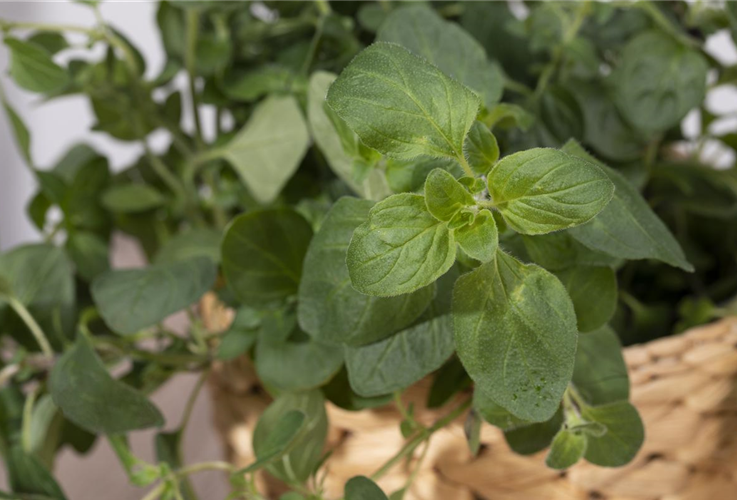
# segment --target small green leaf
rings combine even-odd
[[[519,426],[505,431],[504,436],[507,443],[514,452],[523,455],[532,455],[548,447],[563,425],[564,421],[563,412],[560,407],[548,421]]]
[[[583,224],[596,216],[611,200],[615,187],[597,165],[557,150],[546,148],[536,148],[506,156],[493,168],[487,179],[489,192],[510,227],[521,233],[531,235],[542,234]]]
[[[54,62],[49,52],[41,46],[31,42],[26,42],[12,38],[6,38],[5,43],[10,51],[11,60],[9,73],[17,85],[28,91],[46,94],[57,92],[67,86],[70,82],[69,73]]]
[[[57,362],[51,372],[50,379],[50,391],[54,401],[68,419],[81,427],[94,433],[113,434],[124,433],[134,430],[163,425],[164,420],[159,410],[140,393],[129,386],[112,378],[84,335],[78,335],[76,342]]]
[[[273,426],[265,436],[256,453],[257,460],[252,464],[247,467],[236,472],[239,475],[250,473],[278,460],[288,452],[290,445],[294,443],[305,423],[306,417],[304,413],[298,410],[290,410],[279,417],[276,421]]]
[[[331,342],[343,343],[355,346],[378,341],[408,326],[427,308],[434,295],[434,285],[429,285],[411,293],[393,297],[375,297],[362,294],[350,286],[350,278],[346,262],[347,249],[354,230],[368,218],[369,211],[374,204],[370,201],[344,197],[336,202],[324,220],[320,229],[311,242],[304,263],[304,270],[299,290],[298,315],[300,326],[315,339]]]
[[[476,387],[519,418],[537,422],[549,419],[557,409],[573,372],[577,339],[576,317],[572,304],[565,289],[556,277],[536,265],[525,265],[499,250],[494,260],[458,278],[453,295],[453,312],[457,352],[471,378],[476,382]]]
[[[586,449],[587,441],[586,437],[582,435],[574,433],[565,429],[561,429],[556,435],[551,444],[551,447],[546,458],[546,464],[551,468],[560,470],[569,468],[579,461],[583,456]]]
[[[1,100],[5,111],[8,116],[15,138],[16,142],[21,154],[27,165],[33,166],[33,162],[31,156],[31,139],[30,132],[21,118],[10,104],[4,99]]]
[[[343,363],[343,348],[338,345],[324,343],[311,339],[297,341],[290,339],[283,341],[270,339],[262,335],[256,345],[255,358],[256,370],[259,377],[267,387],[280,391],[295,392],[317,388],[328,382],[340,369]]]
[[[206,257],[217,264],[220,262],[220,249],[223,236],[221,232],[217,230],[209,228],[191,228],[180,233],[174,236],[165,243],[157,252],[154,259],[154,263],[159,264],[169,263],[187,260],[196,257]]]
[[[145,184],[123,184],[111,187],[102,194],[101,201],[104,207],[113,212],[118,213],[136,213],[143,212],[160,207],[165,204],[165,198],[157,189]]]
[[[166,317],[194,303],[207,291],[212,287],[216,276],[216,266],[208,259],[201,256],[185,261],[155,265],[142,269],[115,270],[109,271],[97,277],[92,285],[91,292],[100,314],[110,328],[121,334],[131,334],[162,321]]]
[[[265,204],[273,202],[297,169],[309,145],[309,132],[296,99],[290,96],[269,97],[255,108],[248,122],[225,148],[223,155],[233,166],[246,184],[254,198],[261,203]]]
[[[572,381],[579,395],[588,403],[592,405],[600,405],[625,400],[629,398],[629,382],[627,368],[621,352],[622,347],[616,334],[610,327],[606,326],[595,331],[580,336],[576,356],[576,362]]]
[[[477,120],[472,126],[464,142],[464,153],[469,165],[475,173],[482,175],[486,175],[497,162],[500,154],[499,147],[496,139],[487,126]]]
[[[523,108],[517,105],[508,103],[500,103],[492,108],[484,119],[484,121],[492,130],[496,127],[505,130],[513,128],[518,128],[523,131],[527,131],[535,122],[535,117]]]
[[[364,476],[357,476],[352,478],[346,483],[344,495],[345,500],[388,500],[386,496],[378,486],[370,479]]]
[[[619,172],[599,164],[616,188],[613,199],[607,207],[589,223],[572,229],[570,233],[572,237],[591,249],[616,257],[628,259],[657,259],[689,272],[693,271],[693,267],[687,260],[679,244],[665,225],[652,210],[646,201],[628,181]],[[569,141],[563,148],[567,153],[593,160],[576,141]]]
[[[464,431],[471,453],[474,457],[478,454],[481,445],[480,440],[480,436],[482,420],[478,413],[473,410],[468,413],[464,426]]]
[[[39,31],[30,36],[27,41],[30,43],[40,46],[51,55],[53,55],[69,47],[68,43],[63,34],[51,31]]]
[[[477,213],[472,223],[461,227],[454,231],[455,238],[460,246],[469,256],[482,262],[488,262],[494,259],[498,246],[498,230],[493,216],[489,210],[484,209]]]
[[[577,318],[579,332],[590,332],[605,325],[613,316],[617,305],[618,292],[616,275],[612,269],[608,267],[577,266],[557,273],[558,277],[567,289],[573,303]]]
[[[71,234],[66,243],[66,250],[71,259],[74,263],[78,273],[89,282],[93,281],[96,277],[110,269],[108,244],[94,233],[83,231],[79,231]]]
[[[269,94],[283,92],[288,89],[289,83],[295,76],[291,70],[286,67],[277,65],[265,65],[246,72],[238,72],[227,75],[221,87],[226,96],[235,101],[240,101],[251,102]]]
[[[247,307],[242,307],[237,310],[235,318],[226,332],[222,335],[218,349],[217,359],[228,360],[232,360],[246,353],[255,343],[259,335],[259,327],[261,323],[261,319],[256,311]]]
[[[622,401],[600,406],[582,408],[582,417],[587,421],[601,424],[606,427],[606,433],[599,437],[588,435],[587,440],[588,444],[584,457],[590,462],[597,465],[608,467],[616,467],[624,465],[631,461],[640,449],[644,440],[644,430],[642,422],[638,413],[634,406],[625,401]]]
[[[223,273],[229,287],[243,304],[258,307],[283,299],[297,292],[302,272],[302,262],[312,236],[312,228],[304,218],[293,210],[284,208],[251,212],[240,216],[233,220],[226,230],[222,245],[222,259]]]
[[[455,243],[453,235],[446,225],[433,217],[427,210],[424,197],[412,194],[397,194],[376,204],[370,211],[368,221],[357,228],[349,245],[346,260],[352,284],[361,293],[378,296],[391,296],[412,292],[433,282],[447,271],[455,261]]]
[[[37,457],[24,451],[20,445],[14,445],[4,452],[4,457],[8,473],[8,481],[12,490],[16,495],[8,496],[8,498],[23,500],[66,500],[64,493],[50,471],[45,467]]]
[[[647,31],[633,38],[623,49],[620,62],[613,75],[616,103],[624,116],[633,126],[646,131],[662,131],[678,124],[688,111],[696,107],[703,101],[706,91],[706,81],[708,66],[707,61],[701,54],[682,45],[672,37],[660,31]]]
[[[475,91],[483,99],[485,106],[490,107],[497,103],[501,97],[503,89],[503,74],[498,65],[489,61],[483,47],[468,33],[455,22],[445,21],[434,9],[424,5],[412,5],[398,8],[390,14],[377,32],[377,41],[398,43],[436,66],[442,71]]]
[[[465,187],[455,179],[451,173],[439,168],[435,168],[428,176],[425,183],[425,201],[428,211],[438,220],[447,222],[451,220],[456,213],[465,207],[475,205],[475,200]]]
[[[297,437],[291,442],[285,455],[279,460],[267,465],[268,472],[281,480],[289,482],[293,481],[304,482],[310,477],[323,456],[323,449],[328,427],[328,422],[323,395],[318,391],[314,390],[308,392],[288,393],[279,397],[264,411],[259,420],[253,435],[253,448],[257,457],[262,456],[265,452],[271,434],[285,414],[297,410],[305,415],[305,420]]]
[[[480,102],[478,95],[446,75],[436,67],[397,44],[378,42],[363,50],[344,70],[330,88],[327,97],[328,104],[358,135],[365,144],[388,156],[407,159],[420,155],[440,157],[461,158],[464,139],[476,116]]]

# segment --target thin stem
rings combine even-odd
[[[159,157],[153,154],[145,138],[143,141],[144,150],[146,157],[155,173],[174,194],[178,201],[183,205],[185,204],[186,194],[184,186],[180,182],[180,181],[170,170]]]
[[[187,11],[187,32],[187,45],[185,55],[185,65],[189,78],[189,88],[193,111],[197,140],[200,145],[204,143],[199,107],[199,97],[197,92],[195,83],[196,75],[196,67],[195,69],[197,40],[199,35],[199,12],[195,9],[191,9]]]
[[[31,332],[45,357],[51,359],[54,355],[53,350],[44,332],[24,305],[14,297],[11,296],[6,299],[11,307],[22,320]]]
[[[209,374],[209,369],[205,369],[200,376],[195,385],[186,404],[180,427],[181,432],[183,434],[188,424],[192,414],[194,406],[202,388]]]
[[[326,14],[322,12],[316,23],[316,29],[309,46],[308,52],[301,69],[302,75],[307,75],[316,54],[318,45],[323,32],[325,22]],[[322,3],[318,1],[317,5],[322,5]]]
[[[456,153],[457,158],[459,162],[459,163],[466,174],[467,176],[471,177],[475,177],[475,174],[471,168],[463,153]]]
[[[401,391],[394,391],[394,401],[397,408],[399,412],[402,417],[402,419],[410,422],[414,422],[414,420],[407,410],[401,398]]]
[[[111,45],[121,51],[131,74],[135,81],[140,69],[134,53],[129,45],[119,36],[109,28],[102,15],[99,5],[95,3],[93,6],[93,11],[96,19],[99,25],[99,28],[104,36]]]
[[[73,25],[55,24],[28,22],[23,22],[9,21],[0,19],[0,30],[5,31],[15,29],[25,29],[52,32],[74,32],[86,34],[94,37],[99,35],[99,32],[94,28]]]

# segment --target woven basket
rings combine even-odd
[[[580,463],[563,473],[549,469],[544,464],[545,452],[530,456],[519,456],[509,449],[500,431],[489,425],[482,426],[482,450],[475,459],[470,455],[463,430],[463,417],[433,435],[428,450],[410,490],[403,496],[407,500],[472,500],[479,498],[494,500],[729,500],[737,498],[737,319],[731,318],[675,336],[627,348],[624,353],[631,377],[631,400],[641,413],[646,429],[646,437],[642,450],[626,467],[611,469]],[[370,475],[398,451],[404,442],[399,430],[400,417],[391,404],[379,409],[356,412],[345,411],[328,403],[327,408],[330,424],[327,447],[332,450],[325,486],[327,498],[341,498],[344,482],[356,475]],[[259,416],[271,400],[261,389],[249,361],[243,358],[216,366],[210,381],[215,410],[215,422],[226,446],[229,459],[237,466],[245,466],[254,460],[251,435]],[[448,411],[449,406],[438,411],[423,409],[431,381],[424,379],[405,392],[406,403],[414,402],[418,420],[429,424]],[[232,314],[207,297],[201,305],[206,325],[213,330],[223,330],[231,320]],[[385,491],[392,492],[402,487],[415,464],[405,461],[398,464],[378,482]],[[276,480],[261,476],[257,485],[268,498],[276,498],[285,490]]]

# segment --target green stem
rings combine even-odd
[[[466,174],[468,176],[473,178],[475,175],[474,171],[471,168],[463,153],[460,153],[456,152],[457,159],[462,168]]]
[[[51,359],[54,355],[53,350],[49,342],[42,329],[24,305],[14,297],[11,296],[6,299],[11,307],[17,314],[25,324],[31,332],[45,357]]]
[[[23,450],[27,453],[31,453],[32,429],[31,425],[32,423],[33,409],[39,391],[39,387],[35,387],[27,396],[24,404],[22,416],[21,444]]]
[[[98,4],[94,4],[93,9],[94,14],[103,35],[112,46],[116,48],[122,53],[128,67],[132,78],[136,80],[140,70],[135,55],[129,45],[109,28],[103,17]]]
[[[197,92],[195,83],[196,75],[196,67],[195,69],[197,40],[199,35],[199,13],[197,9],[187,9],[186,28],[187,45],[185,55],[185,66],[188,74],[189,88],[193,111],[197,140],[200,145],[204,144],[200,114],[199,109],[199,96]]]
[[[146,156],[152,168],[156,174],[172,192],[175,196],[179,204],[183,207],[186,203],[186,192],[184,186],[180,181],[163,162],[160,158],[153,154],[145,138],[143,141],[144,151]]]
[[[72,25],[54,24],[30,22],[23,22],[9,21],[0,19],[0,30],[5,31],[15,29],[24,29],[51,32],[56,32],[60,33],[67,32],[74,32],[86,34],[94,37],[99,36],[99,32],[94,28]]]
[[[205,369],[200,376],[195,385],[186,404],[183,416],[180,425],[180,429],[183,435],[192,415],[194,406],[202,388],[209,374],[209,369]]]

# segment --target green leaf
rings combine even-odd
[[[408,387],[441,366],[454,352],[452,320],[449,314],[444,314],[406,329],[384,340],[361,347],[346,347],[345,354],[351,387],[361,396],[368,397],[383,395]]]
[[[306,415],[302,412],[298,410],[290,410],[282,415],[275,421],[273,426],[265,436],[256,453],[257,460],[252,464],[247,467],[236,472],[239,475],[250,473],[264,467],[269,464],[274,462],[284,456],[289,450],[290,445],[294,443],[305,423]]]
[[[546,465],[551,468],[560,470],[568,468],[572,466],[582,458],[586,449],[587,442],[587,438],[582,435],[576,434],[565,429],[561,429],[556,435],[552,442],[551,447],[546,458]]]
[[[44,500],[48,499],[59,500],[66,500],[65,495],[51,473],[40,461],[37,457],[24,451],[20,445],[14,445],[4,452],[4,457],[8,473],[8,481],[13,492],[19,495],[8,496],[8,498],[23,500]]]
[[[438,68],[396,44],[378,42],[363,50],[344,70],[330,88],[327,97],[328,104],[358,135],[365,144],[388,156],[407,159],[420,155],[456,158],[462,158],[463,142],[476,116],[480,102],[478,95],[441,72]]]
[[[85,231],[79,231],[71,234],[66,243],[66,249],[68,254],[74,263],[78,273],[87,281],[91,282],[99,275],[109,270],[110,266],[108,255],[109,251],[107,243],[94,233]]]
[[[102,195],[101,201],[104,207],[112,212],[121,213],[140,213],[160,207],[165,204],[165,198],[157,189],[145,184],[121,184],[107,189]]]
[[[298,315],[300,326],[316,339],[331,342],[343,343],[356,346],[380,340],[408,326],[427,308],[434,295],[434,285],[429,285],[413,292],[395,297],[374,297],[357,292],[351,285],[346,259],[348,246],[355,229],[367,219],[369,211],[374,204],[370,201],[344,197],[335,203],[323,222],[320,229],[311,242],[304,263],[304,271],[299,290]]]
[[[112,378],[101,361],[95,353],[88,339],[83,335],[78,335],[76,342],[57,362],[51,372],[50,379],[50,391],[54,401],[68,419],[83,428],[94,433],[111,434],[125,433],[134,430],[163,425],[165,421],[159,410],[140,393],[129,386]]]
[[[454,348],[452,319],[450,315],[452,286],[457,277],[457,268],[453,268],[438,281],[438,293],[428,310],[414,325],[390,337],[375,343],[360,347],[345,347],[345,360],[351,386],[360,396],[369,397],[391,393],[409,386],[442,366],[453,353]]]
[[[209,228],[191,228],[176,235],[167,241],[157,252],[154,259],[154,263],[159,264],[169,263],[187,260],[196,257],[206,257],[217,264],[220,262],[220,249],[223,236],[221,232],[215,229]]]
[[[27,42],[40,46],[50,54],[53,55],[69,47],[68,43],[63,34],[51,31],[38,31],[28,38]]]
[[[364,476],[355,476],[348,481],[345,486],[345,490],[344,494],[345,500],[388,500],[386,496],[378,486],[370,479]]]
[[[603,266],[618,267],[622,260],[612,256],[592,250],[580,243],[571,236],[569,231],[561,231],[544,235],[528,236],[522,236],[524,246],[530,258],[534,262],[551,271],[561,271],[578,265],[591,266]]]
[[[9,73],[18,86],[28,91],[46,94],[57,92],[67,86],[70,82],[69,73],[63,68],[54,63],[50,53],[41,46],[31,42],[26,42],[12,38],[6,38],[5,43],[10,51],[11,59]]]
[[[311,339],[302,339],[298,341],[290,339],[283,341],[271,339],[265,336],[261,336],[256,346],[255,357],[255,362],[257,374],[267,387],[280,391],[295,392],[317,388],[328,382],[340,369],[343,363],[343,348],[338,345],[324,343]]]
[[[413,5],[400,8],[391,13],[381,26],[377,34],[377,41],[398,43],[436,66],[442,71],[475,91],[483,99],[485,106],[490,107],[500,100],[504,85],[502,72],[497,64],[490,62],[483,47],[467,32],[456,23],[444,20],[435,10],[424,5]]]
[[[320,150],[324,154],[328,164],[335,174],[348,184],[353,191],[365,198],[378,200],[390,195],[391,191],[387,185],[387,180],[381,169],[371,169],[365,179],[358,179],[355,174],[355,162],[361,159],[361,150],[369,149],[360,142],[356,135],[345,123],[325,102],[328,89],[337,76],[331,73],[321,71],[317,71],[310,77],[307,100],[307,116],[313,138]]]
[[[476,457],[481,447],[480,438],[482,420],[478,413],[473,410],[469,412],[464,425],[464,431],[472,456]]]
[[[631,461],[640,449],[644,440],[644,430],[642,422],[638,413],[634,406],[625,401],[621,401],[601,406],[591,407],[584,407],[581,411],[582,416],[586,421],[599,423],[606,427],[606,433],[599,437],[588,435],[587,440],[588,444],[584,457],[590,462],[597,465],[608,467],[616,467],[624,465]]]
[[[646,131],[663,131],[678,124],[689,111],[699,105],[705,97],[708,63],[701,54],[682,45],[670,36],[660,31],[649,31],[637,35],[625,46],[621,54],[621,60],[613,75],[616,103],[626,120],[636,127]]]
[[[426,156],[421,156],[406,160],[402,160],[388,159],[386,163],[386,173],[387,181],[392,190],[397,193],[408,192],[422,192],[425,183],[428,176],[434,169],[439,168],[443,169],[449,172],[456,178],[461,178],[464,174],[463,170],[457,161],[447,158],[434,158]]]
[[[277,65],[265,65],[246,72],[238,72],[230,74],[226,77],[221,87],[222,90],[228,98],[237,101],[251,102],[271,93],[276,93],[283,92],[288,89],[289,83],[295,76],[289,68]]]
[[[257,457],[264,452],[268,438],[284,415],[294,410],[302,412],[306,418],[299,434],[290,445],[288,452],[278,461],[267,465],[267,471],[279,479],[289,482],[303,482],[308,479],[321,459],[328,427],[328,421],[322,394],[317,390],[306,392],[285,394],[279,397],[264,411],[259,420],[253,435],[253,448]]]
[[[455,261],[455,242],[452,233],[445,224],[434,218],[427,210],[424,197],[412,194],[397,194],[376,204],[369,213],[369,220],[356,229],[349,245],[346,260],[352,284],[361,293],[378,296],[391,296],[412,292],[433,282],[447,271]]]
[[[30,132],[21,118],[10,104],[3,97],[2,101],[4,109],[10,121],[11,126],[13,130],[16,142],[22,156],[28,166],[33,166],[33,162],[31,156],[31,139]]]
[[[577,339],[576,317],[572,304],[565,289],[556,277],[534,264],[525,265],[499,250],[495,259],[462,276],[456,284],[453,295],[453,312],[457,353],[478,389],[487,393],[492,399],[518,417],[532,421],[543,421],[549,419],[557,409],[573,372]]]
[[[618,172],[610,168],[600,165],[615,187],[615,193],[609,205],[589,223],[571,230],[570,234],[581,243],[594,250],[616,257],[628,259],[657,259],[690,272],[694,269],[686,259],[682,249],[669,230],[651,209],[648,204],[630,183]],[[584,157],[588,154],[575,141],[569,141],[562,149],[570,154]]]
[[[615,332],[610,327],[606,326],[596,331],[579,336],[578,348],[576,354],[576,362],[572,380],[578,394],[588,403],[594,405],[600,405],[625,400],[629,398],[629,382],[627,368],[623,358],[621,345]]]
[[[483,262],[488,262],[494,259],[498,246],[498,230],[493,216],[489,210],[484,209],[477,213],[472,223],[461,227],[454,231],[455,239],[466,254],[473,258]]]
[[[293,210],[285,208],[249,212],[234,219],[226,230],[222,245],[222,261],[223,273],[229,287],[243,304],[258,307],[280,300],[297,293],[302,271],[302,262],[312,237],[312,228],[304,218]]]
[[[596,216],[612,200],[614,185],[596,165],[558,150],[545,148],[536,148],[510,155],[501,160],[492,170],[487,178],[489,193],[509,225],[518,232],[531,235],[542,234],[583,224]]]
[[[555,414],[548,421],[519,426],[505,431],[504,436],[507,443],[514,452],[523,455],[532,455],[550,446],[551,442],[563,425],[564,421],[563,412],[559,407]]]
[[[354,392],[350,385],[347,370],[344,366],[329,382],[328,384],[322,387],[322,392],[329,401],[340,408],[350,411],[359,411],[383,406],[391,402],[393,395],[389,394],[373,397],[364,397]]]
[[[273,202],[297,169],[309,145],[309,135],[307,127],[296,99],[290,96],[270,97],[257,105],[248,122],[228,144],[222,154],[233,166],[248,187],[253,197],[259,202],[265,204]]]
[[[472,126],[464,142],[464,153],[469,165],[475,173],[482,175],[486,175],[499,159],[500,152],[498,144],[496,139],[487,126],[477,120]]]
[[[434,374],[433,381],[428,394],[427,403],[427,408],[438,408],[446,404],[455,394],[471,385],[471,381],[457,357],[453,357]]]
[[[110,328],[121,334],[132,334],[161,321],[170,315],[187,307],[195,302],[212,287],[216,276],[216,266],[208,259],[201,256],[185,261],[155,265],[142,269],[114,270],[105,273],[96,278],[92,285],[91,292],[100,314]]]
[[[608,267],[577,266],[557,273],[558,277],[567,289],[573,303],[577,318],[579,332],[590,332],[605,325],[613,316],[617,305],[618,292],[616,275],[612,269]]]
[[[484,121],[492,130],[496,127],[505,130],[516,128],[526,132],[535,122],[535,117],[530,113],[520,106],[509,103],[500,103],[492,108],[484,119]]]
[[[473,406],[476,412],[488,423],[495,426],[504,431],[526,426],[530,425],[530,422],[519,418],[515,416],[507,410],[492,400],[487,394],[480,390],[474,390],[473,395]]]
[[[475,205],[475,201],[473,197],[464,186],[457,181],[452,174],[443,169],[437,168],[427,176],[424,190],[427,209],[436,219],[446,222],[451,220],[459,211],[465,207]]]
[[[232,360],[244,354],[255,344],[260,332],[261,319],[256,311],[247,307],[242,307],[237,310],[236,315],[227,331],[222,335],[218,349],[217,359],[228,360]]]

